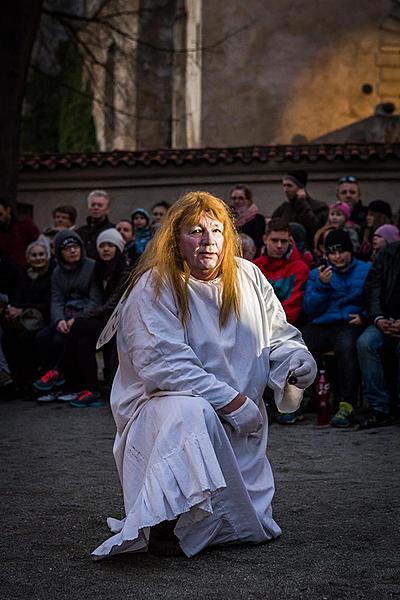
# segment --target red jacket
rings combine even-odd
[[[27,265],[25,253],[27,246],[32,242],[38,239],[40,232],[36,225],[29,219],[23,219],[12,215],[11,220],[8,226],[4,226],[0,228],[0,253],[8,258],[15,264],[23,268]]]
[[[283,258],[273,258],[264,255],[259,257],[253,261],[261,270],[273,287],[278,298],[281,302],[287,317],[288,322],[293,324],[297,321],[301,314],[303,309],[303,298],[305,286],[308,278],[309,268],[301,258],[299,252],[294,245]]]

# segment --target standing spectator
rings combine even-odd
[[[283,218],[286,222],[296,222],[301,224],[306,228],[308,247],[312,249],[313,238],[317,230],[325,224],[328,216],[328,207],[324,202],[312,198],[308,193],[306,188],[308,180],[308,173],[302,170],[295,170],[284,176],[282,183],[283,189],[288,201],[280,205],[273,213],[272,218],[277,217]]]
[[[126,251],[129,259],[130,266],[135,267],[140,257],[144,251],[153,234],[153,232],[150,226],[150,215],[144,208],[138,208],[131,214],[131,220],[134,232],[134,240],[132,244],[130,244]]]
[[[380,200],[374,200],[368,206],[368,210],[366,220],[366,226],[363,233],[362,243],[359,252],[359,256],[364,260],[371,260],[373,250],[372,243],[375,230],[382,225],[387,224],[391,224],[392,220],[392,214],[391,207],[387,202]]]
[[[230,191],[230,198],[233,208],[233,212],[235,216],[235,225],[239,232],[249,235],[254,241],[256,248],[256,257],[259,256],[263,242],[263,236],[265,232],[265,219],[252,199],[252,192],[247,186],[241,185],[237,185]]]
[[[35,339],[38,332],[50,323],[50,314],[51,274],[49,248],[44,242],[36,241],[29,245],[26,252],[28,267],[20,276],[17,284],[15,293],[11,296],[9,305],[5,313],[6,318],[4,337],[4,347],[14,382],[18,391],[24,394],[31,389],[32,383],[37,376],[38,360],[35,350]]]
[[[365,287],[365,292],[368,315],[372,323],[358,339],[357,348],[362,377],[364,396],[369,406],[369,412],[360,424],[360,428],[367,429],[389,424],[390,402],[390,395],[383,366],[382,351],[385,350],[396,356],[397,384],[397,396],[400,389],[399,383],[400,359],[400,241],[386,245],[379,253],[368,275]]]
[[[367,209],[362,203],[360,186],[357,178],[352,175],[347,175],[339,178],[337,184],[337,190],[336,195],[338,202],[345,202],[351,207],[351,221],[359,227],[360,239],[362,239],[362,235],[366,224],[366,219]]]
[[[76,317],[85,310],[89,309],[100,303],[100,298],[96,299],[90,298],[91,281],[96,261],[86,257],[84,245],[77,233],[67,229],[58,233],[55,239],[57,266],[52,274],[51,291],[51,316],[52,324],[41,331],[36,338],[38,353],[42,369],[46,371],[44,375],[33,384],[36,391],[51,392],[54,388],[61,387],[64,383],[63,364],[66,341]]]
[[[84,244],[87,256],[94,259],[97,257],[96,248],[96,243],[97,237],[101,232],[114,226],[108,219],[110,202],[108,193],[103,190],[94,190],[89,195],[87,200],[88,206],[88,211],[87,224],[78,228],[77,232]]]
[[[292,239],[289,226],[283,219],[273,218],[268,224],[264,238],[265,249],[263,255],[253,261],[259,267],[272,286],[285,311],[287,321],[292,324],[296,324],[303,311],[303,295],[309,272],[309,269],[303,261]]]
[[[52,212],[53,224],[53,228],[66,229],[73,229],[75,226],[77,217],[77,213],[76,209],[72,206],[68,205],[57,206]]]
[[[328,234],[325,241],[326,252],[329,262],[328,266],[321,265],[311,271],[304,295],[304,308],[311,322],[303,328],[302,333],[306,344],[320,367],[323,353],[334,350],[338,369],[338,380],[339,392],[342,399],[337,413],[331,420],[331,426],[344,428],[351,427],[354,403],[358,395],[360,378],[357,360],[356,343],[361,332],[365,313],[363,297],[363,289],[370,265],[353,258],[353,247],[347,232],[338,228]]]
[[[152,217],[153,217],[151,226],[154,232],[159,228],[165,217],[170,207],[169,203],[165,201],[160,201],[162,202],[157,203],[152,206]]]
[[[80,408],[100,406],[100,397],[96,357],[96,342],[109,317],[119,300],[128,277],[123,252],[125,244],[124,240],[116,229],[108,229],[100,234],[97,239],[97,249],[99,257],[96,261],[90,295],[95,301],[100,298],[100,304],[85,311],[73,323],[67,342],[65,361],[65,372],[67,388],[73,392],[70,402],[73,407]],[[106,371],[110,373],[110,356],[115,345],[114,340],[102,348],[105,359]]]
[[[126,244],[130,243],[134,238],[132,222],[127,219],[122,219],[117,223],[115,228],[116,228],[123,238]]]
[[[7,257],[19,267],[23,269],[26,265],[26,249],[30,243],[36,240],[39,236],[40,232],[36,225],[29,219],[22,218],[14,215],[8,202],[4,199],[0,199],[0,254]]]

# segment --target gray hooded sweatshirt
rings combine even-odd
[[[52,322],[56,324],[61,320],[66,320],[76,317],[85,310],[91,309],[101,302],[101,297],[97,303],[95,298],[90,299],[89,295],[90,291],[91,281],[95,264],[94,260],[86,257],[86,252],[82,241],[78,234],[72,230],[68,229],[59,232],[55,238],[55,252],[57,264],[52,276],[51,311]],[[79,262],[71,265],[67,264],[62,258],[61,249],[62,243],[68,238],[74,238],[81,249],[81,257]]]

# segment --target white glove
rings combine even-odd
[[[294,385],[300,389],[305,389],[311,385],[314,381],[317,373],[317,365],[311,353],[302,351],[296,351],[290,359],[289,364],[289,371],[290,375],[294,375],[298,381]]]
[[[223,413],[220,413],[223,418],[242,436],[246,436],[250,434],[258,432],[262,428],[263,422],[263,418],[256,404],[251,399],[246,398],[245,402],[238,409],[227,414]]]

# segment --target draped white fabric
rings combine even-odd
[[[111,405],[117,428],[114,453],[124,495],[126,519],[107,519],[113,535],[93,552],[92,557],[98,559],[116,553],[146,550],[150,526],[179,517],[175,532],[185,553],[190,557],[208,545],[244,541],[257,543],[279,536],[281,530],[272,517],[271,503],[274,491],[272,472],[266,456],[267,434],[267,417],[262,397],[266,383],[273,389],[278,408],[286,413],[297,409],[303,392],[286,384],[289,360],[297,350],[304,353],[305,347],[298,330],[286,322],[285,314],[270,285],[256,266],[238,258],[241,311],[239,321],[233,314],[222,329],[219,325],[220,280],[205,282],[189,278],[190,318],[184,328],[181,324],[173,291],[166,285],[159,299],[155,302],[151,271],[145,274],[134,288],[125,303],[117,337],[120,364],[112,388]],[[240,391],[259,406],[264,422],[261,431],[242,437],[216,412],[231,401]]]

